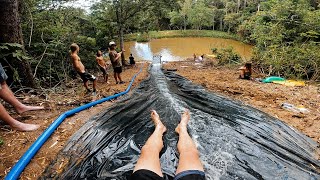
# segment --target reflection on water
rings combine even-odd
[[[198,56],[205,54],[212,54],[211,51],[212,48],[216,48],[220,49],[222,48],[226,48],[230,46],[245,59],[250,59],[252,52],[252,46],[234,40],[218,38],[166,38],[162,39],[158,39],[152,40],[148,43],[128,42],[125,43],[126,55],[127,58],[131,52],[136,60],[152,60],[153,55],[161,55],[163,61],[175,61],[193,57],[194,52]]]

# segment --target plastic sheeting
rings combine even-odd
[[[155,108],[167,129],[164,139],[165,146],[160,154],[162,169],[166,179],[172,179],[178,163],[178,153],[176,147],[178,137],[174,130],[180,119],[180,115],[186,107],[191,111],[191,120],[189,124],[189,131],[197,146],[204,166],[207,179],[320,179],[319,169],[320,165],[318,154],[318,144],[299,132],[280,121],[258,110],[222,96],[208,92],[203,87],[193,84],[186,79],[171,72],[162,73],[159,66],[153,65],[150,70],[150,77],[146,80],[130,95],[123,98],[116,104],[90,119],[81,129],[76,132],[59,154],[56,161],[48,167],[43,175],[42,179],[52,178],[57,179],[114,179],[119,180],[128,179],[140,154],[140,149],[154,130],[154,126],[150,118],[150,110]]]

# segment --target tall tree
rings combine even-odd
[[[19,8],[18,0],[0,0],[0,5],[1,3],[0,10],[0,32],[1,36],[0,37],[0,43],[17,43],[22,45],[23,47],[23,39],[21,27],[18,6]],[[31,69],[29,63],[24,59],[20,59],[12,57],[12,58],[8,59],[8,64],[9,62],[10,66],[16,68],[16,70],[12,69],[11,70],[12,73],[9,73],[9,75],[13,75],[14,70],[18,73],[21,84],[30,87],[35,87],[36,85],[35,81],[33,77]],[[22,51],[24,51],[24,48],[22,48]]]

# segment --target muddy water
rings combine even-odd
[[[200,56],[203,54],[212,54],[211,49],[216,48],[220,49],[222,48],[226,48],[230,46],[239,54],[245,59],[250,59],[252,52],[252,46],[234,40],[218,38],[166,38],[162,39],[155,39],[150,41],[146,43],[130,42],[125,43],[126,56],[127,58],[131,52],[136,60],[152,60],[153,55],[161,55],[163,61],[169,61],[182,60],[188,58],[192,58],[194,53],[198,56]]]

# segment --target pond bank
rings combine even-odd
[[[124,38],[125,38],[125,41],[135,41],[146,42],[152,39],[170,38],[181,37],[207,37],[218,38],[231,39],[240,41],[240,39],[237,35],[233,34],[229,34],[225,32],[220,31],[206,30],[168,30],[166,31],[149,31],[151,32],[141,34],[141,33],[126,34]]]

